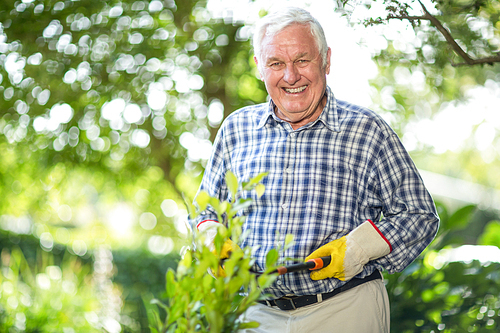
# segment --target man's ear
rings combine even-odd
[[[330,72],[331,56],[331,48],[329,47],[327,51],[326,63],[325,70],[326,74],[329,74]]]
[[[263,78],[262,73],[260,69],[257,57],[256,58],[255,54],[253,58],[259,72],[260,78],[263,82]]]

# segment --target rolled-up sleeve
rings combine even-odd
[[[387,137],[379,152],[377,160],[371,173],[372,186],[368,187],[372,190],[371,196],[374,204],[381,207],[375,207],[382,210],[382,218],[376,222],[376,226],[393,247],[391,253],[375,261],[390,273],[401,271],[417,258],[420,254],[430,243],[436,235],[439,225],[439,219],[433,199],[427,190],[419,173],[408,153],[404,148],[396,134]]]

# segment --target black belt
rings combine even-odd
[[[317,303],[323,301],[332,297],[340,293],[348,290],[367,282],[378,279],[382,278],[381,274],[379,270],[375,270],[372,274],[363,278],[354,278],[349,281],[341,287],[336,289],[331,292],[317,295],[294,296],[288,297],[284,297],[274,300],[270,300],[258,301],[259,303],[270,306],[276,306],[282,310],[294,310],[298,308]]]

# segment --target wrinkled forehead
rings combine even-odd
[[[274,28],[276,27],[270,26],[266,27],[264,31],[261,39],[261,43],[269,39],[273,39],[274,37],[281,36],[288,34],[296,34],[307,35],[307,38],[314,39],[310,24],[292,23],[279,29]]]
[[[292,52],[295,56],[315,55],[319,55],[319,48],[310,30],[307,26],[301,25],[293,25],[285,28],[275,34],[265,34],[261,42],[261,51],[262,59],[271,56],[276,53],[288,53]]]

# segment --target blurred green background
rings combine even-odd
[[[239,107],[266,101],[266,93],[253,62],[250,41],[253,19],[271,9],[272,2],[256,1],[127,0],[119,1],[79,0],[3,0],[0,4],[0,220],[1,271],[0,276],[0,332],[149,332],[144,300],[164,297],[166,269],[176,267],[182,248],[190,244],[183,197],[194,197],[216,133],[224,117]],[[418,2],[344,1],[300,2],[274,1],[276,7],[289,3],[320,12],[356,34],[357,42],[367,50],[371,73],[367,78],[361,63],[346,70],[351,79],[367,80],[367,90],[354,88],[344,95],[381,113],[402,137],[437,202],[442,222],[439,235],[429,249],[403,273],[386,276],[392,307],[392,332],[490,332],[499,330],[500,288],[499,158],[500,100],[500,6],[498,1],[436,1]],[[441,23],[470,57],[478,61],[466,64],[431,18]],[[336,61],[331,86],[342,86],[341,61]],[[332,45],[334,56],[355,57],[340,45]],[[249,8],[247,17],[240,9]],[[330,28],[325,33],[336,35]]]

